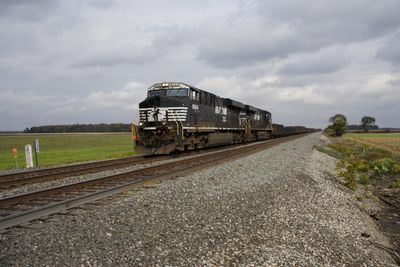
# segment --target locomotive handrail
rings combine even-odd
[[[183,145],[184,135],[183,124],[178,115],[177,113],[176,115],[176,110],[172,110],[173,118],[176,123],[177,127],[177,132],[178,142],[180,141],[181,144],[178,145]],[[181,134],[179,134],[179,123],[181,126]],[[181,138],[181,140],[179,140],[179,135]],[[179,119],[176,119],[177,118]]]
[[[175,122],[177,126],[177,130],[178,131],[179,126],[178,123],[178,121],[176,120],[174,112],[172,112],[172,115],[173,119]],[[179,133],[177,132],[177,134]]]
[[[182,131],[182,141],[184,137],[183,134],[183,124],[178,115],[177,113],[176,115],[176,110],[173,110],[174,117],[175,121],[180,123]],[[178,119],[175,118],[175,114],[176,116]]]

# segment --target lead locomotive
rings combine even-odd
[[[155,84],[148,88],[147,98],[139,104],[139,125],[137,133],[136,149],[139,154],[168,154],[172,152],[196,149],[215,146],[267,139],[272,137],[271,113],[230,99],[220,97],[187,84],[176,82],[165,82]]]

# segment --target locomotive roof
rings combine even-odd
[[[268,113],[271,114],[270,112],[248,105],[242,103],[231,99],[229,98],[223,98],[216,95],[212,93],[200,89],[188,84],[180,82],[162,82],[160,83],[156,83],[149,87],[148,90],[152,90],[171,89],[191,89],[200,92],[204,92],[215,96],[223,100],[224,105],[228,105],[237,107],[237,108],[249,110],[253,112],[259,111],[263,111]]]
[[[169,89],[192,89],[200,91],[203,91],[191,85],[179,82],[162,82],[160,83],[156,83],[149,87],[148,90],[152,90]]]

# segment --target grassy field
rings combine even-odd
[[[25,144],[31,144],[33,149],[33,143],[34,139],[39,139],[40,145],[40,152],[38,155],[38,160],[39,166],[48,166],[93,160],[98,160],[119,157],[123,157],[135,154],[132,148],[130,133],[105,133],[103,134],[29,134],[7,135],[0,135],[0,170],[11,169],[15,169],[16,166],[14,157],[12,155],[12,148],[16,147],[18,150],[18,163],[20,168],[25,168],[26,166],[24,151]]]
[[[355,134],[351,133],[353,134],[346,134],[345,137],[356,141],[375,146],[384,149],[388,150],[394,153],[399,154],[400,152],[400,133],[371,133]]]

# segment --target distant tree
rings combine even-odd
[[[330,118],[329,121],[329,122],[333,123],[329,126],[329,128],[334,130],[336,136],[341,136],[345,133],[347,126],[347,118],[342,114],[336,114]]]
[[[358,125],[352,124],[354,125],[348,125],[347,130],[353,130],[360,131],[364,129],[362,125]],[[378,125],[376,124],[372,125],[370,125],[368,126],[368,130],[378,130],[380,129]]]
[[[56,133],[79,132],[130,132],[130,124],[116,123],[109,124],[101,123],[99,124],[84,124],[62,125],[52,125],[34,126],[30,128],[26,128],[23,132],[36,133]]]
[[[368,131],[369,126],[373,126],[374,125],[376,120],[375,119],[375,118],[370,116],[364,115],[361,120],[361,124],[365,133],[366,132]]]

